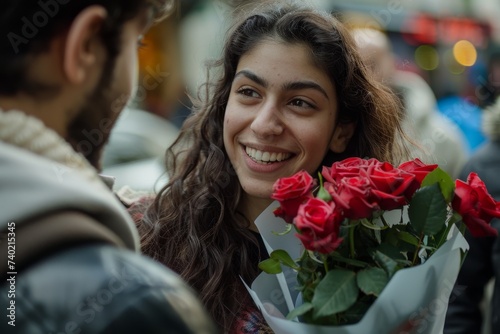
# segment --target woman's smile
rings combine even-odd
[[[288,152],[274,152],[264,151],[247,146],[246,145],[245,150],[246,154],[255,162],[261,164],[269,164],[284,161],[290,158],[292,154]]]

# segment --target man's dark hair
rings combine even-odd
[[[39,83],[27,81],[26,72],[31,57],[47,49],[51,40],[58,34],[63,34],[74,19],[82,10],[92,5],[102,5],[108,12],[108,16],[100,32],[103,43],[107,49],[108,55],[108,61],[114,59],[120,51],[120,40],[123,24],[137,16],[140,11],[150,6],[153,10],[158,19],[162,17],[173,8],[173,0],[36,0],[3,0],[0,11],[0,95],[13,95],[19,92],[24,92],[30,94],[38,94],[51,88]]]

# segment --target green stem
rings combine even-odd
[[[421,244],[422,244],[424,236],[424,233],[422,233],[419,239],[419,244],[418,242],[417,248],[414,254],[414,256],[412,262],[412,266],[414,266],[416,262],[416,258],[417,259]]]
[[[324,255],[323,258],[323,262],[325,270],[325,274],[329,271],[328,262],[328,256]]]

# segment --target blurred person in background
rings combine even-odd
[[[438,107],[441,113],[456,123],[464,134],[468,144],[471,154],[473,154],[487,139],[481,127],[483,109],[493,104],[499,95],[500,89],[500,51],[497,46],[492,46],[487,55],[487,66],[479,71],[473,71],[470,78],[477,83],[467,99],[453,93],[443,96],[438,102]]]
[[[421,146],[422,150],[415,149],[412,153],[412,157],[417,157],[428,163],[438,163],[441,168],[449,173],[453,178],[457,177],[467,158],[467,152],[465,139],[455,124],[437,112],[436,99],[432,90],[423,78],[412,72],[398,70],[389,39],[383,32],[374,29],[362,28],[352,28],[351,31],[356,41],[360,53],[366,64],[371,70],[381,83],[390,86],[400,98],[404,107],[404,115],[403,126],[408,135]]]
[[[0,14],[0,250],[1,285],[0,298],[2,308],[7,314],[0,323],[0,333],[165,333],[215,333],[212,322],[193,292],[171,271],[138,254],[139,238],[132,221],[119,201],[107,187],[97,172],[101,152],[114,121],[133,93],[136,82],[137,46],[145,32],[153,22],[164,17],[173,7],[173,1],[119,0],[85,0],[77,1],[47,0],[9,0],[2,2]]]
[[[481,130],[481,122],[482,108],[470,100],[454,93],[449,93],[440,98],[437,104],[439,112],[454,123],[460,130],[464,136],[468,149],[469,154],[473,153],[484,143],[486,139]]]
[[[475,92],[478,99],[479,105],[480,107],[484,108],[494,104],[498,96],[500,96],[500,45],[496,45],[491,47],[487,55],[486,78],[479,78],[482,79],[479,83],[480,85]]]
[[[458,334],[481,333],[485,325],[489,333],[500,333],[500,239],[492,237],[478,239],[473,237],[466,231],[466,237],[470,247],[458,277],[449,303],[444,332],[446,334]],[[465,180],[469,172],[476,172],[483,181],[491,194],[496,200],[500,200],[500,180],[498,176],[500,172],[500,99],[497,98],[496,103],[486,108],[483,112],[482,129],[489,140],[473,154],[465,165],[460,174],[460,179]],[[486,306],[486,312],[482,311],[481,304],[485,295],[485,288],[492,278],[494,279],[493,294],[490,304]],[[496,219],[490,224],[500,231],[500,220]],[[490,311],[491,322],[484,322],[484,315]]]

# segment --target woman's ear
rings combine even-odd
[[[80,12],[70,26],[66,36],[64,48],[63,68],[65,76],[70,83],[79,84],[85,80],[90,69],[97,63],[98,55],[98,47],[100,44],[99,32],[103,23],[107,16],[107,11],[103,6],[92,5]]]
[[[356,128],[357,122],[348,122],[344,123],[340,122],[336,126],[330,144],[330,150],[336,153],[341,153],[345,150],[351,139],[354,134]]]

